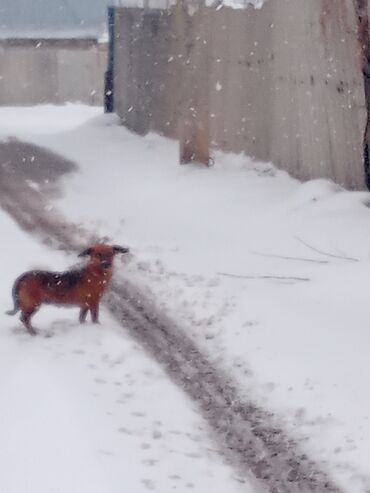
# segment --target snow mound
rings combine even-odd
[[[295,209],[311,205],[332,197],[334,195],[344,191],[342,187],[331,181],[324,179],[315,179],[301,184],[290,198],[290,204],[293,209]]]

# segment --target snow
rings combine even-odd
[[[253,6],[253,7],[258,9],[262,8],[263,5],[266,0],[220,0],[218,3],[224,6],[227,6],[233,8],[244,8],[249,6]],[[215,4],[214,0],[207,0],[207,4],[211,6]]]
[[[118,493],[123,489],[135,493],[156,490],[166,492],[175,490],[180,492],[197,491],[234,492],[251,491],[245,483],[242,488],[235,473],[222,463],[207,433],[207,428],[193,404],[168,379],[164,373],[115,323],[104,311],[101,326],[76,324],[77,314],[75,309],[42,308],[35,320],[41,335],[32,339],[20,326],[18,321],[3,314],[4,310],[11,307],[10,291],[13,280],[20,272],[39,265],[54,270],[63,269],[76,262],[73,258],[43,248],[17,228],[10,218],[0,211],[3,262],[0,298],[0,321],[2,328],[0,336],[0,377],[1,395],[0,418],[0,460],[3,468],[0,477],[0,490],[9,493],[86,493]],[[41,337],[51,331],[54,337]]]
[[[273,411],[283,425],[348,493],[365,493],[370,487],[368,460],[370,453],[370,400],[368,392],[370,370],[368,301],[370,289],[370,195],[365,192],[348,192],[326,179],[301,183],[268,163],[257,163],[245,156],[216,153],[214,167],[178,166],[178,144],[151,133],[143,139],[123,129],[113,115],[102,115],[100,109],[68,104],[64,107],[0,108],[0,136],[15,136],[43,145],[77,162],[81,170],[63,179],[64,196],[56,200],[56,205],[72,221],[131,247],[134,257],[130,266],[121,275],[153,292],[164,310],[176,317],[201,348],[239,382],[240,393]],[[14,395],[14,385],[9,384],[4,401],[21,410],[23,399],[32,398],[26,388],[36,380],[35,396],[43,389],[50,394],[52,404],[45,417],[48,423],[58,419],[59,401],[64,414],[77,416],[78,433],[84,434],[85,419],[95,422],[113,438],[99,447],[115,454],[109,466],[113,478],[123,478],[115,460],[122,466],[125,449],[113,431],[136,421],[129,412],[145,409],[146,386],[163,384],[163,396],[173,395],[173,406],[182,405],[181,423],[167,425],[167,430],[184,428],[183,440],[194,421],[203,426],[191,404],[163,376],[160,369],[146,359],[105,314],[104,332],[91,327],[79,328],[62,312],[52,315],[39,315],[39,323],[45,330],[54,319],[59,336],[34,342],[11,329],[18,324],[3,318],[2,375],[14,373],[19,393]],[[112,412],[119,391],[112,384],[97,385],[87,365],[99,361],[98,377],[111,382],[126,373],[136,376],[134,405],[109,418],[103,412]],[[152,444],[154,418],[165,422],[176,417],[160,404],[146,413],[145,437],[130,438],[137,446],[131,478],[147,477],[140,467],[140,441]],[[231,491],[230,472],[201,450],[200,455],[215,476],[194,491]],[[4,288],[30,262],[46,257],[33,244],[22,263],[9,252],[13,270],[3,278]],[[103,456],[89,455],[99,441],[98,430],[81,454],[89,457],[95,473],[106,474]],[[114,362],[116,351],[126,355],[118,369],[103,361],[106,350]],[[73,419],[68,419],[68,430],[60,434],[74,444]],[[150,481],[165,481],[165,473],[154,467]],[[3,250],[11,252],[18,233],[13,230]],[[200,481],[207,481],[200,468],[191,474]],[[0,302],[7,308],[8,296],[5,288]],[[146,377],[143,369],[149,366],[156,377]],[[24,423],[23,435],[36,439]],[[35,423],[39,414],[26,407],[23,412],[31,412]],[[56,255],[49,253],[54,269],[58,264]],[[208,440],[202,429],[202,446]],[[169,491],[165,482],[159,491]],[[45,449],[51,439],[47,433]],[[20,364],[20,373],[13,368]],[[171,470],[181,467],[174,463]]]
[[[176,4],[176,0],[116,0],[115,5],[123,7],[141,7],[141,8],[146,6],[152,8],[167,8],[171,6]],[[222,6],[234,8],[245,8],[249,6],[253,6],[255,8],[261,8],[266,0],[206,0],[206,6],[215,6],[217,7]],[[190,0],[189,5],[194,6],[197,2],[197,0],[195,2]]]

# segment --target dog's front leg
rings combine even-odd
[[[99,305],[97,304],[96,306],[92,307],[90,311],[91,311],[91,318],[93,323],[99,323]]]

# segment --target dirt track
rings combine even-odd
[[[340,492],[318,465],[299,450],[299,446],[274,424],[273,415],[249,402],[240,400],[236,386],[222,369],[215,367],[174,320],[170,320],[156,308],[154,299],[150,299],[126,281],[113,283],[104,303],[119,322],[166,370],[168,374],[198,406],[206,420],[222,454],[237,470],[240,477],[245,477],[247,482],[252,478],[256,478],[256,491],[265,491],[276,493]],[[56,155],[35,146],[14,141],[0,144],[0,206],[23,228],[51,247],[71,251],[77,251],[96,238],[79,228],[66,222],[50,205],[49,196],[56,191],[56,179],[62,174],[73,170],[75,165]]]

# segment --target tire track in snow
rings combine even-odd
[[[177,322],[165,315],[156,307],[155,300],[151,299],[129,281],[114,281],[105,299],[105,304],[116,319],[165,369],[173,381],[182,388],[191,399],[196,402],[208,423],[222,455],[249,482],[252,477],[257,479],[256,489],[273,493],[319,493],[324,492],[341,493],[338,488],[315,461],[303,454],[298,445],[281,429],[275,426],[272,414],[250,402],[240,399],[237,386],[223,370],[215,366],[199,349]],[[28,181],[23,168],[15,169],[7,159],[4,167],[3,153],[4,145],[8,154],[17,143],[0,143],[0,205],[21,227],[49,246],[69,251],[78,251],[96,238],[81,228],[66,222],[60,214],[49,205],[47,190],[42,188],[42,167],[59,170],[65,159],[48,152],[48,162],[43,162],[41,154],[46,152],[37,146],[27,145],[26,152],[31,152],[38,170],[39,187]],[[36,179],[29,166],[30,180]]]

